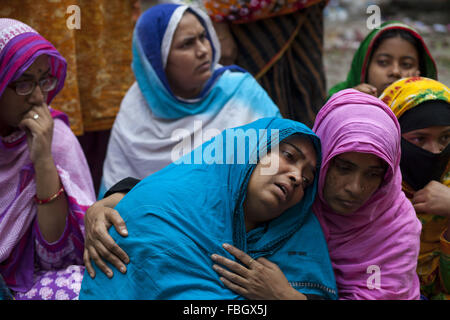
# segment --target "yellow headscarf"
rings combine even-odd
[[[450,103],[450,89],[445,85],[435,80],[423,77],[412,77],[401,79],[393,83],[385,89],[379,98],[389,106],[398,119],[408,110],[413,108],[426,101],[435,100],[443,100]],[[450,187],[450,162],[441,180],[446,185]],[[404,185],[405,191],[410,191],[409,187]]]
[[[380,97],[381,100],[387,104],[398,118],[399,118],[408,110],[426,101],[433,100],[443,100],[450,103],[450,91],[448,87],[437,81],[432,79],[421,77],[411,77],[398,80],[385,89]]]

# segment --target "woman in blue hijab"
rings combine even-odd
[[[208,16],[201,11],[185,5],[169,4],[162,4],[152,7],[143,13],[136,24],[133,37],[133,61],[132,65],[136,81],[128,91],[123,100],[112,130],[103,169],[103,175],[99,198],[103,197],[104,192],[123,178],[130,177],[142,179],[163,168],[227,128],[240,126],[265,117],[280,117],[279,110],[264,90],[249,73],[236,66],[224,67],[218,64],[221,50],[215,31]],[[106,226],[116,217],[107,213],[118,203],[118,199],[106,198],[92,206],[86,214],[86,232],[84,261],[89,271],[91,259],[102,267],[102,257],[114,263],[115,255],[110,255],[112,261],[104,255],[110,239]],[[107,207],[102,204],[109,202]]]
[[[118,273],[111,278],[98,271],[95,280],[85,274],[79,299],[240,299],[244,298],[224,287],[212,266],[211,254],[218,253],[233,259],[221,245],[229,243],[246,252],[254,259],[265,256],[280,267],[293,287],[306,296],[313,295],[328,299],[337,299],[336,285],[323,233],[311,208],[316,192],[321,155],[319,139],[309,128],[295,121],[273,118],[265,118],[241,127],[227,130],[167,167],[143,180],[130,191],[115,208],[126,222],[129,236],[123,239],[113,228],[109,232],[119,246],[127,252],[130,258],[126,274]]]

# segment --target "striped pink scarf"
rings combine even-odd
[[[34,268],[34,234],[32,226],[37,213],[37,208],[33,198],[36,192],[34,177],[34,169],[29,156],[25,133],[19,130],[11,135],[0,139],[0,270],[8,285],[17,290],[24,290],[31,285]],[[51,110],[52,115],[55,120],[52,144],[52,154],[69,202],[70,215],[68,221],[76,226],[73,238],[77,251],[83,253],[83,215],[86,210],[95,200],[94,191],[89,169],[81,148],[69,127],[67,117],[59,111]],[[66,73],[66,61],[51,44],[30,27],[18,21],[11,19],[0,19],[0,97],[9,82],[18,78],[40,55],[44,54],[50,57],[51,74],[58,78],[58,86],[48,94],[48,105],[63,86]]]

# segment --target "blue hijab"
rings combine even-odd
[[[255,258],[264,256],[279,266],[293,287],[305,294],[316,294],[328,299],[337,299],[335,279],[321,227],[311,209],[316,193],[321,157],[320,142],[317,136],[303,124],[290,120],[274,118],[264,118],[238,128],[228,129],[174,163],[146,178],[130,191],[116,207],[127,224],[129,236],[123,239],[112,227],[110,233],[114,240],[129,254],[130,261],[126,275],[116,272],[113,278],[109,279],[94,265],[97,275],[95,280],[85,273],[79,299],[242,299],[242,297],[224,287],[212,266],[211,254],[216,253],[232,258],[221,246],[225,242],[232,244]],[[276,144],[293,134],[307,135],[313,143],[319,159],[314,184],[306,189],[302,201],[271,221],[248,232],[245,228],[243,206],[250,176],[258,161]]]
[[[218,106],[224,106],[229,99],[233,96],[235,91],[249,76],[243,69],[235,65],[224,67],[218,64],[220,57],[220,44],[210,19],[203,11],[189,6],[169,3],[157,5],[144,12],[139,19],[134,30],[132,48],[133,56],[132,67],[139,87],[153,113],[160,118],[169,119],[175,119],[210,111],[217,111]],[[174,95],[169,85],[165,72],[165,68],[168,57],[173,36],[180,21],[186,11],[192,12],[199,20],[205,29],[207,37],[211,44],[213,56],[211,66],[213,72],[211,77],[205,84],[198,97],[191,99],[183,99]],[[240,73],[239,77],[221,77],[226,71],[230,71],[226,75]]]

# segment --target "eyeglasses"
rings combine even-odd
[[[43,92],[48,92],[52,90],[56,87],[57,82],[57,78],[53,76],[48,76],[38,81],[28,80],[18,81],[10,84],[7,86],[15,90],[16,94],[23,96],[31,94],[35,90],[37,83]]]

